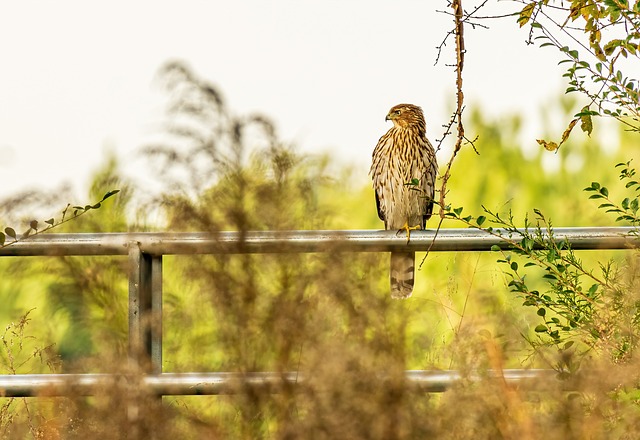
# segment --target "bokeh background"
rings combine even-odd
[[[108,190],[121,190],[100,208],[58,228],[53,232],[195,231],[303,229],[381,229],[367,172],[373,147],[388,127],[383,120],[389,108],[402,101],[422,105],[441,166],[448,160],[454,140],[452,135],[439,144],[455,105],[454,40],[447,36],[453,25],[446,1],[248,1],[114,2],[107,4],[22,2],[4,6],[0,21],[0,222],[20,228],[25,220],[57,216],[67,203],[84,205],[99,200]],[[390,301],[387,254],[240,255],[166,257],[164,268],[164,371],[302,371],[310,381],[274,396],[242,388],[233,396],[164,397],[162,406],[143,400],[145,431],[158,438],[540,438],[624,437],[640,420],[632,370],[636,362],[611,353],[621,337],[635,348],[637,322],[591,345],[578,334],[570,351],[548,343],[534,328],[546,319],[507,286],[509,279],[495,253],[430,253],[417,273],[415,295],[407,302]],[[600,226],[616,224],[582,189],[597,181],[609,188],[613,199],[625,196],[614,164],[634,159],[637,135],[612,122],[598,121],[591,138],[577,129],[558,152],[545,151],[535,140],[558,138],[585,101],[565,93],[558,52],[526,44],[529,32],[515,21],[522,2],[489,2],[481,15],[492,16],[466,28],[465,127],[478,152],[465,145],[453,165],[447,201],[477,217],[486,209],[511,214],[520,225],[538,209],[557,226]],[[5,329],[0,360],[4,373],[123,371],[127,363],[127,260],[120,258],[1,258],[0,263],[0,322]],[[93,398],[2,400],[0,432],[8,438],[124,437],[130,422],[123,403],[131,400],[131,389],[117,387]],[[578,378],[569,394],[560,380],[521,390],[492,379],[486,371],[507,368],[550,368],[568,374],[584,364],[607,375]],[[627,297],[601,325],[608,330],[617,313],[638,309],[633,252],[586,252],[578,253],[586,271],[598,271],[607,260],[618,267]],[[457,369],[466,381],[441,396],[409,388],[403,378],[406,369]],[[531,288],[546,289],[549,284],[533,270]],[[465,227],[450,218],[441,227]],[[484,2],[467,2],[470,9]]]

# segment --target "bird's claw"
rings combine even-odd
[[[417,230],[422,229],[420,225],[413,226],[409,226],[408,222],[405,222],[405,225],[401,228],[398,231],[396,235],[400,234],[402,231],[406,231],[407,239],[407,244],[409,244],[410,240],[410,234],[411,230]]]

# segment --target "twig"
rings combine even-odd
[[[460,19],[460,25],[467,22],[474,28],[477,26],[488,29],[488,26],[482,25],[478,23],[473,23],[469,21],[472,18],[483,18],[481,17],[476,17],[473,15],[481,9],[481,8],[485,6],[488,0],[484,0],[481,4],[474,8],[474,9],[471,13],[467,13],[463,11],[460,4],[460,10],[462,15]],[[457,25],[446,34],[440,45],[436,46],[437,54],[434,66],[438,63],[443,49],[446,45],[448,38],[452,35],[457,35]],[[436,12],[442,13],[448,15],[452,15],[454,18],[454,22],[458,23],[458,19],[456,16],[455,8],[454,4],[457,2],[453,2],[450,6],[454,9],[453,13],[446,11],[436,10]]]
[[[453,0],[451,4],[454,14],[454,23],[456,47],[456,99],[457,105],[456,110],[452,119],[455,119],[457,123],[457,137],[452,155],[447,165],[446,170],[442,177],[442,184],[440,192],[440,217],[444,219],[445,213],[445,204],[446,186],[451,174],[450,173],[453,162],[458,153],[462,147],[462,143],[465,138],[465,132],[462,120],[462,114],[464,107],[464,95],[462,87],[463,83],[462,73],[464,65],[465,46],[464,45],[464,29],[462,0]]]

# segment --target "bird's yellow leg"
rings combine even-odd
[[[420,225],[413,226],[409,226],[408,222],[409,221],[405,222],[404,226],[402,227],[398,230],[398,234],[403,231],[406,231],[407,237],[407,245],[410,241],[410,231],[413,230],[417,230],[422,229]]]

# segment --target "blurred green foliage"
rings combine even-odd
[[[611,403],[610,390],[618,374],[611,374],[600,388],[589,388],[589,399],[566,396],[560,384],[545,384],[546,394],[527,394],[490,379],[475,385],[466,382],[442,396],[431,396],[409,387],[403,377],[406,369],[456,369],[465,374],[503,368],[558,367],[562,353],[534,346],[540,316],[507,288],[508,280],[492,253],[430,253],[417,273],[415,295],[406,302],[388,298],[388,255],[330,252],[319,254],[175,256],[164,258],[163,359],[165,372],[216,371],[301,371],[308,380],[275,396],[242,388],[233,396],[165,397],[163,407],[150,407],[147,422],[158,438],[176,436],[218,438],[391,438],[530,437],[540,429],[580,437],[575,420],[582,420],[594,430],[621,432],[640,420],[636,401],[623,386],[617,388],[620,398]],[[375,211],[373,192],[366,176],[329,175],[327,157],[305,157],[279,140],[268,118],[232,116],[218,93],[182,65],[167,66],[174,112],[197,115],[185,129],[177,117],[169,127],[174,139],[166,145],[152,145],[144,150],[151,163],[159,164],[158,178],[164,188],[158,196],[145,201],[144,212],[160,212],[167,230],[186,231],[382,228]],[[465,147],[454,164],[447,201],[479,216],[483,206],[524,219],[535,207],[562,226],[612,225],[612,220],[601,213],[581,190],[597,178],[602,184],[615,188],[614,165],[636,153],[626,132],[616,134],[622,144],[603,146],[593,139],[574,135],[554,154],[531,142],[522,145],[521,121],[517,115],[489,121],[480,110],[470,114],[467,130],[478,134],[478,154]],[[112,257],[0,258],[0,268],[6,276],[0,279],[1,323],[16,319],[31,308],[30,338],[23,338],[26,347],[54,344],[46,353],[58,371],[120,372],[127,363],[127,259]],[[134,201],[140,192],[119,176],[117,158],[111,158],[95,176],[88,198],[95,198],[116,187],[122,191],[105,202],[100,212],[63,225],[64,232],[98,232],[150,230]],[[131,390],[115,389],[94,400],[75,397],[39,413],[45,423],[70,413],[69,422],[57,421],[56,431],[78,436],[99,433],[105,438],[121,438],[123,432],[100,432],[102,424],[127,419],[117,402]],[[626,252],[585,252],[580,256],[588,267],[610,258],[624,264]],[[34,362],[27,372],[51,372],[51,362]],[[591,354],[595,367],[612,361],[594,350]],[[447,219],[442,227],[462,227],[461,222]],[[427,226],[436,227],[436,215]],[[14,427],[11,436],[24,431]]]

